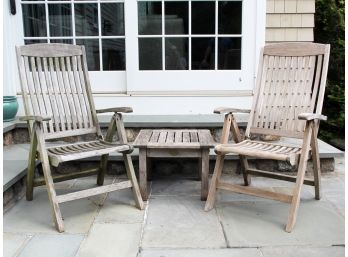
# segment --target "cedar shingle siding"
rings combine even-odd
[[[313,41],[314,14],[315,12],[315,0],[267,0],[266,32],[266,42],[276,42],[289,41],[287,42],[296,41]]]

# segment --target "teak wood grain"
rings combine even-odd
[[[295,224],[300,201],[301,188],[303,184],[314,186],[315,190],[315,199],[320,199],[320,163],[317,138],[318,129],[320,120],[326,120],[325,116],[321,115],[323,103],[329,59],[330,45],[310,43],[281,43],[266,45],[260,52],[258,71],[251,110],[245,135],[242,137],[234,117],[234,113],[248,111],[225,107],[216,108],[214,113],[226,113],[220,144],[214,146],[217,154],[214,172],[211,183],[205,208],[207,212],[214,207],[217,188],[234,192],[273,199],[291,204],[287,224],[285,230],[291,232]],[[295,182],[292,194],[288,195],[268,191],[251,187],[244,187],[230,184],[220,181],[221,174],[225,155],[233,153],[239,154],[245,186],[250,184],[249,174],[291,182]],[[297,176],[292,176],[249,168],[247,157],[255,157],[259,158],[286,161],[293,165],[298,164]],[[272,142],[265,142],[251,139],[253,134],[270,135],[302,139],[301,145],[295,146],[284,145]],[[304,179],[308,160],[312,156],[314,167],[314,179]],[[234,140],[234,144],[227,142],[230,129]]]
[[[136,204],[139,209],[144,208],[131,159],[129,153],[133,152],[133,147],[127,143],[121,112],[132,112],[131,107],[120,107],[104,109],[98,112],[111,111],[115,113],[111,120],[105,141],[101,132],[93,99],[88,73],[86,55],[84,46],[79,46],[63,44],[35,44],[16,47],[18,66],[25,112],[31,140],[28,168],[26,196],[27,200],[33,200],[33,187],[41,185],[46,185],[56,227],[59,232],[64,232],[64,226],[59,204],[65,202],[126,188],[132,188]],[[57,196],[54,186],[54,182],[62,181],[91,175],[98,174],[97,184],[102,185],[104,181],[104,176],[107,166],[108,155],[113,152],[118,152],[122,153],[129,181],[122,182],[63,195]],[[61,163],[93,156],[101,156],[101,162],[99,167],[75,173],[51,176],[51,166],[57,166]],[[85,135],[89,134],[96,139],[85,142],[79,142],[49,147],[46,140]],[[35,163],[37,158],[42,162],[44,177],[34,179]],[[116,130],[120,139],[121,143],[112,143],[111,141]]]
[[[133,144],[133,146],[139,148],[139,177],[141,193],[144,201],[148,199],[147,181],[150,170],[148,166],[149,160],[151,158],[199,158],[199,170],[201,181],[201,200],[206,200],[208,189],[209,157],[209,148],[212,148],[215,144],[213,139],[209,130],[185,129],[167,129],[157,130],[146,129],[141,130]]]

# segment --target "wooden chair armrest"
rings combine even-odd
[[[20,121],[34,121],[39,122],[48,121],[52,119],[52,117],[46,116],[41,116],[35,115],[37,116],[24,116],[19,118]]]
[[[115,107],[113,108],[109,108],[96,110],[97,113],[106,113],[110,112],[119,113],[132,113],[133,111],[134,110],[130,107]]]
[[[218,114],[227,113],[250,113],[251,110],[247,109],[240,109],[225,107],[219,107],[215,109],[214,108],[214,113]]]
[[[321,115],[322,114],[308,113],[301,113],[298,115],[298,119],[303,120],[304,120],[308,121],[317,119],[320,120],[327,120],[327,116]]]

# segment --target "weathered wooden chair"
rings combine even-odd
[[[125,107],[96,110],[94,105],[88,73],[85,50],[84,46],[80,46],[61,44],[36,44],[34,45],[20,46],[16,48],[18,65],[25,110],[24,120],[28,121],[31,142],[28,167],[26,197],[29,201],[33,199],[33,187],[46,184],[49,200],[52,206],[55,225],[59,232],[64,232],[64,227],[59,205],[61,203],[126,188],[132,187],[136,205],[140,210],[144,207],[135,175],[130,154],[133,150],[132,146],[128,145],[121,113],[133,112],[131,108]],[[105,173],[107,168],[108,155],[113,152],[121,152],[123,156],[129,180],[121,182],[103,186]],[[99,187],[57,196],[53,182],[56,182],[98,174],[97,181]],[[60,163],[85,158],[94,156],[101,156],[100,166],[88,170],[66,174],[51,175],[51,165],[57,167]],[[101,132],[96,113],[105,113],[114,112],[105,139]],[[69,137],[78,137],[89,135],[92,140],[73,143],[65,143],[51,146],[49,141]],[[36,159],[41,160],[44,177],[34,178],[35,165]],[[111,142],[116,129],[120,141],[119,145]]]
[[[295,223],[299,206],[301,189],[303,184],[315,186],[315,199],[320,200],[320,163],[318,150],[317,135],[320,120],[326,120],[325,116],[321,115],[328,67],[330,45],[310,43],[280,43],[265,46],[261,51],[258,73],[253,102],[251,110],[246,110],[227,108],[217,108],[214,113],[225,113],[225,117],[221,141],[215,148],[217,157],[214,171],[205,208],[206,212],[214,207],[216,190],[220,189],[277,200],[291,204],[286,231],[291,232]],[[232,153],[239,154],[245,186],[250,184],[250,174],[269,178],[296,182],[291,195],[273,192],[253,187],[247,187],[225,183],[220,180],[225,155]],[[248,164],[247,156],[259,158],[286,161],[293,165],[298,164],[297,176],[293,176],[269,172],[250,168]],[[251,139],[251,134],[271,135],[290,138],[302,139],[298,146],[260,141]],[[241,135],[233,113],[250,113],[249,120],[244,139]],[[312,156],[314,168],[314,179],[304,179],[309,156]],[[236,144],[227,143],[230,129]]]

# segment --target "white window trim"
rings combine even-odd
[[[243,8],[243,32],[245,27],[244,16],[256,15],[253,23],[254,33],[254,49],[250,54],[250,59],[254,65],[250,71],[252,76],[246,79],[239,71],[225,70],[204,70],[174,71],[170,70],[150,72],[146,71],[138,72],[138,40],[137,36],[138,30],[137,0],[98,0],[98,6],[100,3],[123,2],[125,10],[125,28],[126,56],[126,71],[91,71],[90,74],[93,93],[99,94],[127,95],[182,96],[242,96],[251,95],[256,75],[256,73],[260,47],[264,45],[265,36],[266,4],[266,0],[244,0],[254,5],[252,14],[248,8]],[[16,23],[19,28],[14,39],[10,40],[16,45],[24,44],[24,36],[22,25],[22,16],[21,3],[42,3],[46,4],[49,2],[43,1],[17,1],[17,14],[10,19],[16,19]],[[75,36],[74,8],[72,10],[72,15],[73,37],[56,37],[59,38],[72,38],[74,43],[77,38],[90,38]],[[49,4],[58,3],[70,3],[74,6],[75,1],[50,1]],[[154,78],[159,81],[163,81],[155,87],[148,78]],[[194,76],[202,78],[203,83],[196,82]],[[17,68],[15,64],[11,67],[12,75]],[[78,3],[96,3],[96,1],[84,1]],[[230,86],[227,87],[222,85],[227,82]],[[19,92],[19,83],[15,83]],[[189,12],[191,8],[191,2],[189,2]],[[189,54],[189,63],[191,63],[191,57]],[[17,82],[17,71],[15,75]],[[104,39],[110,36],[103,36]],[[42,37],[43,40],[49,37]],[[241,86],[241,79],[244,85]],[[27,37],[25,39],[35,39]],[[245,58],[242,54],[242,59]],[[101,39],[99,36],[99,43]],[[49,26],[47,22],[48,30]]]

